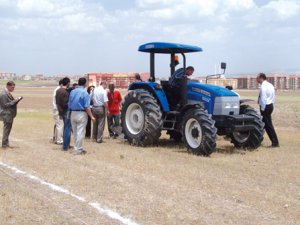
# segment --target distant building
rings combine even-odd
[[[0,79],[3,80],[15,80],[16,78],[16,73],[10,73],[4,72],[0,72]]]
[[[42,74],[37,74],[34,76],[34,80],[37,81],[44,80],[44,75]]]
[[[300,76],[296,76],[279,74],[273,74],[275,75],[271,75],[267,76],[267,80],[274,85],[275,89],[288,90],[288,89],[295,90],[300,89]],[[257,82],[256,80],[256,76],[245,76],[241,77],[237,77],[238,82],[237,87],[239,89],[256,89],[259,87]]]
[[[30,75],[24,75],[23,77],[22,75],[22,80],[27,81],[31,81],[32,80],[32,76]]]
[[[86,75],[89,83],[89,87],[91,85],[98,86],[98,85],[101,81],[105,81],[108,83],[114,83],[116,87],[116,88],[125,89],[132,83],[136,81],[135,78],[135,74],[137,73],[89,73]],[[143,81],[147,81],[149,79],[150,75],[149,73],[139,73]]]
[[[209,79],[207,82],[214,85],[226,87],[227,86],[232,86],[234,90],[235,89],[256,89],[260,88],[256,80],[257,76],[250,75],[246,76],[238,76],[234,78],[230,78],[228,79],[224,78],[216,79]],[[267,75],[267,80],[274,85],[275,89],[284,90],[299,90],[300,88],[300,75],[294,75],[274,74],[270,74],[272,75]],[[206,83],[206,77],[199,77],[194,79],[197,80],[202,83]]]
[[[238,85],[238,80],[233,78],[227,78],[229,79],[224,78],[221,78],[217,79],[208,79],[207,82],[209,84],[211,84],[224,87],[228,86],[232,86],[233,89],[237,89]],[[206,83],[206,77],[200,77],[195,79],[197,80],[201,83]]]

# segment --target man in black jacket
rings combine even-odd
[[[70,85],[70,79],[67,77],[66,77],[62,79],[62,87],[57,90],[56,93],[56,103],[60,118],[62,118],[64,122],[63,142],[62,150],[65,151],[66,151],[70,148],[71,128],[71,122],[69,117],[68,116],[68,106],[69,94],[68,89]]]
[[[17,114],[17,106],[18,102],[22,99],[22,97],[14,98],[11,93],[13,92],[15,88],[15,84],[13,81],[9,81],[6,86],[5,90],[1,93],[0,98],[0,120],[2,120],[4,125],[3,127],[2,148],[5,148],[10,147],[9,144],[9,135],[11,131],[13,123],[13,121]]]

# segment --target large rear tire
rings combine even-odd
[[[183,141],[189,151],[196,155],[201,155],[208,156],[215,151],[216,147],[216,138],[217,130],[214,125],[214,121],[209,116],[203,109],[192,109],[187,112],[184,116],[182,124]]]
[[[122,107],[121,118],[122,116],[122,126],[124,134],[130,143],[136,145],[141,146],[145,146],[155,144],[158,140],[161,134],[161,130],[163,122],[161,109],[156,100],[147,90],[138,89],[129,93],[125,98]]]
[[[253,125],[256,127],[252,130],[243,132],[234,132],[230,135],[231,139],[231,141],[237,149],[238,148],[251,149],[255,149],[259,147],[261,144],[263,140],[264,132],[264,124],[261,117],[254,108],[248,105],[242,105],[240,108],[240,114],[243,114],[254,117],[254,120]]]

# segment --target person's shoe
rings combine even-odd
[[[87,152],[84,150],[80,151],[78,151],[74,152],[74,155],[85,155]]]
[[[103,142],[102,138],[101,140],[98,140],[95,142],[99,143],[103,143]]]
[[[274,142],[271,146],[271,148],[277,148],[281,146],[277,143],[275,145]]]
[[[13,149],[15,147],[8,145],[2,145],[2,148],[5,149],[10,148],[8,149]]]

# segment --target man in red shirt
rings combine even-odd
[[[120,92],[117,90],[115,90],[115,87],[113,83],[110,83],[108,89],[109,87],[109,90],[107,94],[108,96],[108,129],[110,137],[116,138],[117,137],[119,132],[117,131],[120,126],[120,106],[122,99]]]

